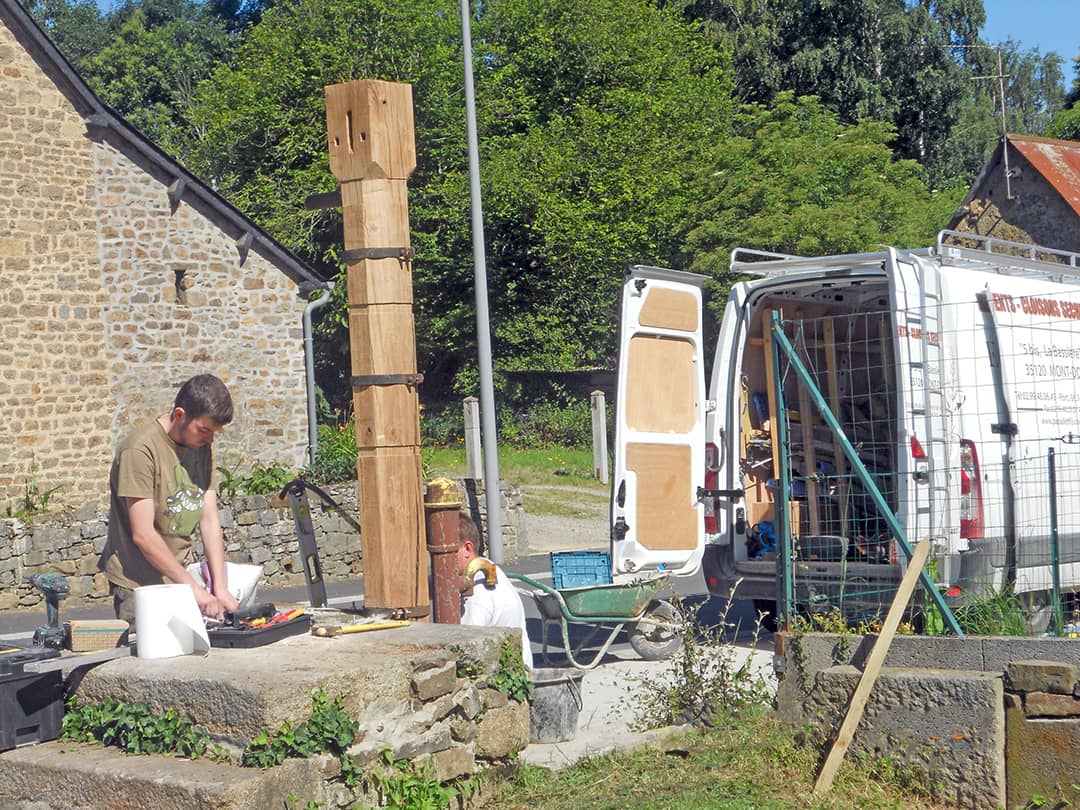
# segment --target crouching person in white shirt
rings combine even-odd
[[[488,560],[477,555],[479,544],[479,532],[475,523],[469,515],[461,514],[459,524],[458,570],[462,577],[464,604],[461,623],[465,625],[516,628],[520,630],[523,660],[526,667],[533,669],[532,651],[526,629],[525,614],[520,596],[503,570]]]

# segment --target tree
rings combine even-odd
[[[866,119],[855,125],[845,125],[815,97],[794,98],[791,93],[779,93],[772,106],[749,105],[743,109],[714,173],[708,201],[702,208],[702,224],[689,234],[695,254],[693,268],[719,280],[719,293],[725,293],[733,278],[728,273],[728,255],[734,247],[743,246],[796,255],[816,255],[866,251],[883,243],[906,247],[926,246],[959,202],[960,192],[947,195],[930,193],[914,160],[895,160],[888,146],[893,134],[887,124]],[[713,298],[717,306],[723,307],[722,295]]]
[[[604,361],[614,348],[616,294],[623,267],[634,261],[672,261],[680,254],[698,196],[695,190],[726,125],[731,99],[721,56],[693,26],[643,0],[493,0],[482,6],[473,28],[495,355],[499,368],[568,368]],[[472,392],[475,327],[459,18],[446,0],[415,3],[305,0],[267,9],[233,59],[201,87],[192,114],[200,139],[191,151],[196,168],[250,215],[307,258],[334,264],[341,231],[338,212],[304,212],[303,198],[335,187],[326,160],[322,85],[362,76],[410,82],[415,92],[418,167],[410,182],[418,343],[427,397],[437,396],[453,383],[458,392]]]

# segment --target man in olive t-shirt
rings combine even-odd
[[[147,585],[174,583],[191,585],[200,609],[205,616],[221,618],[224,612],[237,610],[238,604],[227,588],[224,545],[216,498],[212,446],[213,438],[233,417],[232,399],[225,385],[213,375],[198,375],[183,383],[171,411],[136,429],[118,445],[110,475],[110,510],[107,541],[98,565],[108,578],[117,617],[134,623],[133,588]],[[210,591],[198,585],[184,567],[192,561],[193,532],[198,526],[213,584]]]

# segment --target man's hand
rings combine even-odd
[[[223,619],[225,610],[220,599],[207,591],[206,589],[197,585],[191,585],[192,589],[202,615],[210,618]]]
[[[222,606],[225,612],[236,612],[239,608],[239,604],[235,597],[229,592],[227,588],[221,588],[215,587],[214,591],[214,595],[218,600]]]

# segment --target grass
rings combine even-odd
[[[593,476],[592,449],[556,448],[520,450],[509,448],[499,448],[499,474],[502,479],[521,485],[554,485],[583,487],[606,493],[609,485],[601,484]],[[423,447],[422,452],[424,462],[431,475],[446,474],[459,476],[465,474],[466,460],[464,447]]]
[[[816,751],[796,744],[794,731],[780,723],[771,712],[762,710],[727,719],[714,729],[689,732],[666,740],[662,747],[604,756],[555,773],[525,764],[513,779],[492,782],[485,790],[481,806],[509,810],[582,810],[693,810],[789,808],[835,810],[842,808],[943,808],[949,806],[934,803],[911,776],[887,762],[846,760],[830,793],[818,798],[811,793],[820,764]]]

